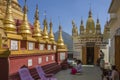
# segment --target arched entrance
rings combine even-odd
[[[95,43],[93,42],[87,42],[86,45],[86,64],[91,65],[95,64],[94,63],[94,49]]]
[[[82,46],[82,60],[83,64],[92,65],[96,64],[97,61],[100,48],[99,46],[96,46],[94,42],[88,42],[87,41],[86,46]]]
[[[88,65],[93,65],[94,63],[94,47],[90,46],[92,47],[87,47],[86,51],[87,49],[86,59],[87,57],[86,62]]]

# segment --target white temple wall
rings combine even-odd
[[[109,46],[108,43],[105,47],[105,48],[100,49],[103,51],[104,55],[104,57],[105,63],[109,63]]]

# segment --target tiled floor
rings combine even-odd
[[[55,75],[58,80],[101,80],[101,72],[99,68],[94,66],[83,66],[83,74],[79,74],[73,75],[70,74],[70,69],[66,70],[63,70],[58,73]]]

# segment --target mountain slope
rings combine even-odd
[[[62,32],[62,36],[65,44],[67,45],[68,51],[72,51],[73,50],[72,37],[72,36],[67,33],[63,31]],[[55,39],[57,42],[58,38],[59,31],[58,31],[54,33]]]

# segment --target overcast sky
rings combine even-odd
[[[78,28],[78,32],[79,30],[79,29],[81,18],[81,16],[84,22],[84,25],[86,25],[86,22],[88,18],[88,13],[91,5],[92,13],[92,15],[95,22],[96,23],[97,16],[99,19],[101,24],[102,32],[104,27],[104,26],[108,17],[109,20],[109,16],[108,11],[111,1],[112,0],[27,0],[28,12],[28,18],[32,25],[34,21],[34,15],[36,7],[36,4],[38,4],[39,8],[39,14],[41,26],[42,30],[43,28],[43,19],[45,18],[44,13],[46,10],[46,15],[48,23],[50,22],[50,19],[52,19],[53,25],[53,30],[55,33],[58,29],[59,23],[59,21],[61,25],[63,30],[68,33],[71,34],[72,34],[72,20],[74,19],[75,22]],[[24,3],[24,0],[18,0],[21,6],[23,7]]]

